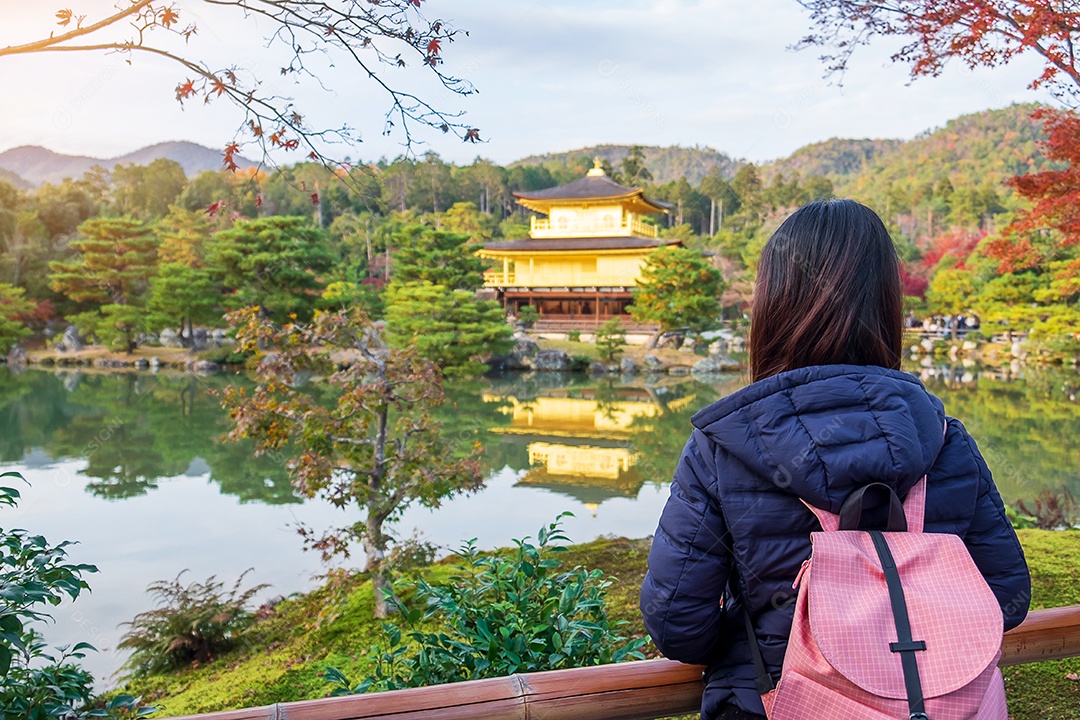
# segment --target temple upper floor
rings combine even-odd
[[[606,175],[598,164],[585,177],[563,185],[539,191],[514,193],[520,205],[548,217],[532,217],[530,221],[530,239],[634,237],[654,239],[658,237],[658,227],[642,221],[646,215],[669,212],[671,205],[647,197],[641,188],[623,186]]]

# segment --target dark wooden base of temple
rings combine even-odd
[[[522,307],[529,306],[536,308],[539,319],[537,325],[553,331],[567,331],[575,329],[592,330],[612,319],[619,319],[626,330],[646,329],[634,322],[628,311],[632,299],[629,289],[574,289],[526,290],[500,290],[498,294],[509,315],[518,316]]]

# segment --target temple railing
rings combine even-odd
[[[413,689],[301,702],[284,703],[263,707],[191,716],[182,720],[449,720],[648,720],[698,712],[702,690],[702,667],[661,659],[592,667],[515,675],[506,677]],[[1024,624],[1005,635],[1002,648],[1001,666],[1080,656],[1080,605],[1031,612]]]
[[[658,227],[645,223],[636,217],[624,215],[620,220],[607,224],[600,222],[568,222],[564,225],[553,223],[550,218],[530,217],[530,237],[538,239],[576,237],[612,237],[635,236],[649,238],[658,238]]]

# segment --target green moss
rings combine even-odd
[[[246,634],[243,646],[208,665],[173,674],[139,679],[127,688],[163,706],[158,718],[323,697],[329,690],[321,675],[327,665],[341,669],[347,676],[359,679],[370,669],[369,648],[379,642],[381,623],[371,616],[372,589],[362,575],[337,580],[309,594],[293,597],[278,604]],[[1080,658],[1005,668],[1005,680],[1013,720],[1080,720],[1080,682],[1067,679],[1066,674],[1080,673]],[[572,547],[563,557],[564,564],[600,568],[615,580],[608,592],[609,613],[613,619],[626,620],[628,634],[635,637],[645,634],[638,609],[638,592],[645,570],[650,540],[604,539]],[[1018,532],[1033,575],[1033,608],[1080,604],[1080,531],[1057,532],[1026,530]],[[431,580],[443,579],[451,573],[451,562],[446,559],[425,571]]]
[[[1007,668],[1003,671],[1011,716],[1016,720],[1080,720],[1080,682],[1066,678],[1068,674],[1080,675],[1080,657],[1065,660],[1037,663]],[[1032,574],[1032,609],[1080,604],[1080,531],[1075,530],[1059,532],[1021,529],[1018,533]]]

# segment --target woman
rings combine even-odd
[[[837,514],[850,491],[871,482],[885,482],[902,498],[917,480],[927,474],[926,531],[960,535],[1002,607],[1006,631],[1024,620],[1030,599],[1030,580],[1024,557],[986,464],[962,423],[945,416],[943,405],[915,377],[900,371],[903,311],[899,268],[894,246],[882,222],[870,209],[851,200],[828,200],[804,205],[782,224],[763,248],[751,313],[750,359],[753,384],[697,413],[654,538],[640,600],[646,626],[658,648],[669,658],[707,666],[702,719],[757,718],[764,712],[757,690],[745,619],[749,615],[763,659],[774,680],[779,679],[794,611],[793,581],[810,552],[810,533],[821,527],[802,501]]]

